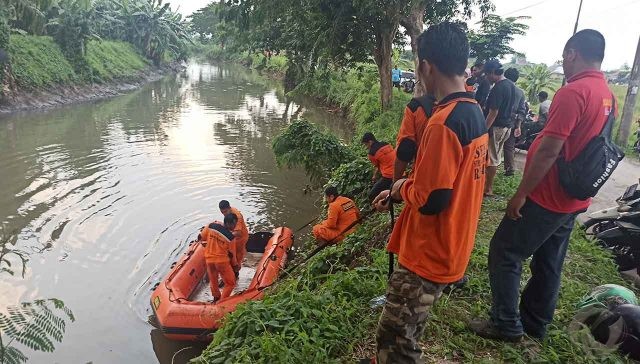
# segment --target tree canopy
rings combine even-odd
[[[469,37],[471,52],[471,56],[483,61],[493,58],[501,58],[507,55],[517,53],[510,45],[516,35],[525,35],[529,26],[520,22],[530,18],[525,16],[501,18],[500,16],[493,14],[488,15],[479,22],[480,26],[479,31],[469,31]]]
[[[312,73],[317,69],[330,65],[344,67],[360,62],[373,60],[378,67],[382,109],[388,108],[391,101],[391,58],[394,45],[402,47],[407,43],[405,35],[399,32],[402,22],[413,45],[425,24],[454,19],[468,19],[475,11],[483,15],[494,9],[490,0],[309,0],[301,2],[294,0],[228,0],[210,4],[191,17],[194,30],[200,34],[201,39],[210,39],[225,46],[250,50],[269,50],[277,52],[284,51],[292,64],[291,72],[302,70],[306,73]]]

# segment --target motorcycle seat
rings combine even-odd
[[[617,220],[616,225],[629,232],[634,233],[640,233],[640,226],[637,225],[629,222],[619,221],[618,222]]]

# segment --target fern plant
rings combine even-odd
[[[51,352],[55,349],[54,342],[61,342],[65,331],[66,323],[65,318],[73,322],[75,319],[72,312],[60,299],[42,299],[31,302],[26,302],[19,305],[8,307],[8,314],[0,313],[0,364],[21,364],[26,363],[28,358],[18,349],[12,345],[14,342],[25,346],[33,350]]]
[[[0,235],[0,273],[7,273],[11,275],[15,275],[15,271],[14,264],[16,264],[16,259],[21,265],[22,274],[23,278],[26,270],[26,264],[28,260],[28,256],[26,252],[15,248],[14,245],[9,238],[4,236]],[[13,257],[13,263],[12,261],[11,257]]]
[[[65,331],[67,318],[73,323],[75,319],[72,312],[60,299],[41,299],[8,307],[6,313],[0,313],[0,364],[21,364],[26,363],[28,359],[19,349],[12,345],[16,343],[37,351],[51,352],[55,349],[54,342],[61,342]],[[0,273],[7,273],[13,276],[16,272],[14,266],[17,262],[21,263],[22,274],[24,278],[28,257],[27,253],[15,248],[15,244],[7,236],[0,236]]]

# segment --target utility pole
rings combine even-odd
[[[580,0],[580,2],[577,16],[573,32],[574,35],[577,31],[578,26],[581,12],[582,4],[583,4],[583,0]]]
[[[617,144],[621,146],[627,146],[632,121],[639,87],[640,87],[640,37],[638,43],[638,44],[633,64],[629,78],[629,83],[623,110],[621,122],[616,139]]]
[[[574,27],[573,34],[575,35],[577,31],[578,26],[581,13],[582,3],[583,5],[583,0],[580,0],[579,7],[576,20]],[[562,86],[566,85],[566,77],[563,77]]]

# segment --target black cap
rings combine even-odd
[[[496,59],[491,59],[486,62],[484,66],[484,72],[489,73],[502,69],[502,64]]]

